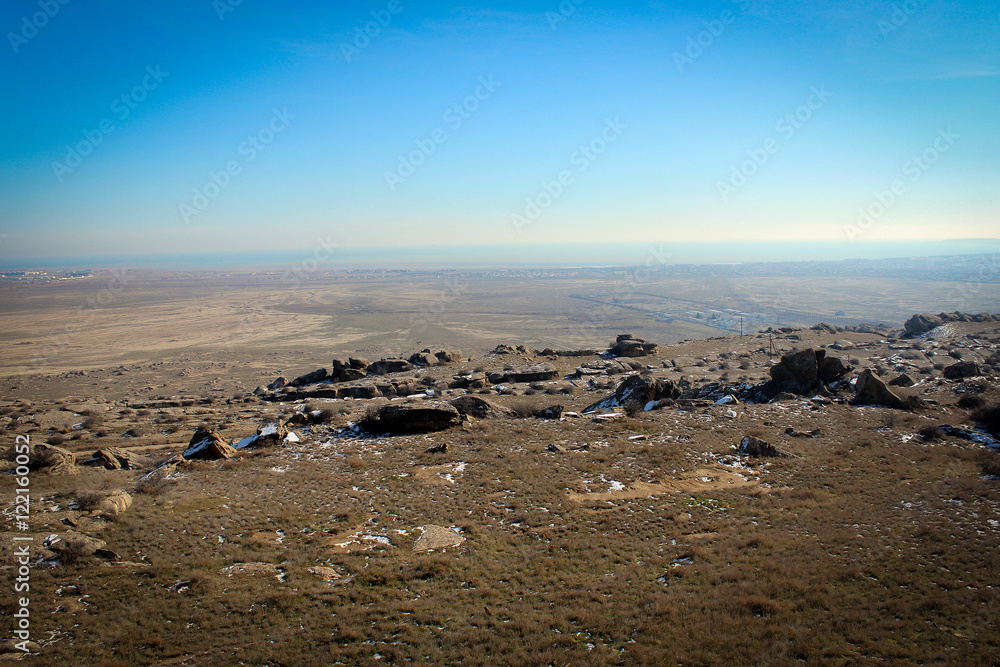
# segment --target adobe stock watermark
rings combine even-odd
[[[38,35],[40,30],[49,24],[50,20],[56,17],[60,12],[62,7],[69,4],[70,0],[39,0],[37,4],[40,10],[29,15],[22,16],[20,28],[18,32],[9,31],[7,36],[15,54],[19,53],[20,48]]]
[[[738,164],[732,165],[728,180],[717,180],[716,189],[723,202],[727,202],[731,196],[740,191],[749,181],[782,147],[782,141],[789,141],[813,118],[815,113],[821,109],[833,95],[824,85],[811,87],[809,96],[806,101],[792,112],[787,114],[776,123],[775,127],[778,137],[769,137],[760,147],[747,150],[748,159]]]
[[[873,192],[873,201],[865,207],[859,208],[857,220],[852,224],[845,224],[844,231],[848,239],[853,242],[873,227],[876,221],[883,217],[908,190],[908,183],[912,184],[917,182],[936,164],[943,154],[949,151],[961,136],[949,129],[939,129],[937,137],[925,150],[912,156],[902,166],[902,176],[893,180],[886,189]]]
[[[587,0],[562,0],[555,12],[551,11],[546,11],[545,16],[552,30],[556,30],[559,24],[564,22],[576,14],[580,6],[584,4]]]
[[[218,18],[221,22],[225,20],[226,14],[233,12],[238,6],[242,4],[243,0],[213,0],[212,5],[216,12]]]
[[[646,257],[642,263],[632,267],[627,275],[614,283],[609,296],[613,299],[617,299],[634,295],[639,287],[652,281],[655,269],[669,265],[672,255],[661,246],[657,248],[650,247]],[[595,339],[601,330],[607,327],[613,312],[617,312],[617,307],[607,303],[599,303],[597,308],[591,307],[587,309],[584,321],[572,327],[570,333],[563,338],[556,339],[556,342],[568,349],[577,349],[582,348]]]
[[[399,341],[404,342],[423,334],[433,322],[439,322],[442,316],[450,305],[468,291],[468,285],[462,281],[457,276],[446,279],[444,287],[429,304],[420,305],[416,313],[411,315],[408,321],[408,329],[400,332]]]
[[[26,535],[19,535],[15,533],[12,539],[15,577],[13,590],[16,595],[14,599],[14,625],[13,632],[15,649],[26,653],[30,652],[29,643],[31,635],[31,620],[30,599],[31,563],[30,547],[34,537]],[[30,516],[30,436],[26,435],[18,435],[15,439],[14,454],[15,470],[15,483],[14,516],[15,526],[18,531],[25,532],[30,530],[29,520]]]
[[[948,302],[954,305],[955,310],[960,312],[971,309],[970,304],[973,298],[979,295],[989,285],[992,290],[997,290],[1000,282],[1000,254],[993,254],[982,258],[978,264],[975,277],[964,281],[961,287],[956,287],[949,295]]]
[[[692,64],[706,52],[726,30],[729,25],[733,24],[740,15],[747,7],[750,0],[733,0],[740,7],[736,10],[726,9],[722,10],[716,19],[701,22],[704,29],[695,35],[688,38],[687,43],[683,51],[676,51],[671,55],[679,73],[683,73],[686,67]]]
[[[130,90],[116,97],[110,104],[110,110],[114,117],[106,117],[99,121],[96,128],[82,130],[83,138],[74,144],[66,146],[66,152],[63,158],[52,163],[54,174],[59,182],[63,182],[64,178],[82,164],[84,159],[93,153],[96,148],[101,145],[106,138],[118,128],[115,121],[124,122],[139,105],[169,76],[169,72],[163,72],[160,65],[145,67],[146,74],[139,83]]]
[[[333,258],[340,246],[328,234],[325,238],[317,238],[315,246],[311,254],[293,265],[281,276],[281,281],[286,283],[299,284],[311,274],[315,273],[325,263]]]
[[[404,8],[401,0],[389,0],[385,8],[381,10],[374,10],[370,12],[373,20],[367,22],[362,26],[356,26],[353,31],[353,39],[349,42],[340,42],[340,48],[343,56],[348,63],[363,50],[369,47],[373,40],[377,39],[391,24],[394,16],[400,15]]]
[[[454,104],[443,113],[442,121],[449,127],[449,131],[439,127],[433,130],[427,138],[415,140],[415,149],[405,155],[399,155],[397,167],[394,171],[385,171],[384,177],[390,192],[394,192],[426,162],[449,137],[449,132],[455,132],[479,109],[482,103],[489,99],[501,85],[490,76],[478,78],[478,84],[473,93],[467,96],[461,101]]]
[[[906,0],[900,4],[893,4],[893,10],[888,21],[884,20],[879,20],[876,25],[883,36],[884,40],[888,41],[891,35],[898,31],[926,4],[927,0]]]
[[[525,227],[536,222],[545,210],[551,207],[575,181],[576,176],[587,171],[594,162],[607,151],[611,144],[615,143],[628,127],[618,116],[613,119],[606,119],[602,131],[588,143],[582,145],[570,155],[569,162],[575,169],[565,169],[559,172],[553,180],[540,182],[541,189],[536,195],[524,198],[525,205],[521,212],[512,214],[511,221],[517,233],[522,234]]]
[[[275,140],[276,136],[287,128],[290,120],[296,117],[286,107],[280,110],[275,108],[268,123],[255,133],[247,136],[246,140],[238,145],[236,151],[240,158],[229,160],[220,171],[209,171],[208,178],[202,186],[194,188],[190,203],[184,202],[179,205],[178,210],[185,224],[189,224],[192,218],[201,214],[211,202],[221,195],[230,185],[234,177],[240,174],[245,166],[251,163]]]

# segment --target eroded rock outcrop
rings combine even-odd
[[[399,434],[433,432],[447,429],[461,423],[461,414],[457,408],[447,403],[437,403],[435,404],[391,404],[380,407],[371,415],[365,418],[361,425],[367,431],[374,434]]]
[[[238,454],[237,450],[227,443],[225,439],[214,429],[208,430],[199,428],[192,437],[188,447],[183,453],[182,458],[190,460],[208,460],[229,459]]]
[[[666,399],[677,399],[680,395],[680,390],[671,380],[634,375],[628,377],[620,383],[613,394],[585,408],[584,414],[621,407],[631,411],[641,410],[649,403]]]

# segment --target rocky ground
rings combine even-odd
[[[32,661],[41,664],[317,664],[421,663],[587,664],[994,663],[1000,655],[995,629],[1000,603],[992,584],[1000,561],[1000,452],[996,452],[1000,325],[995,316],[919,315],[897,328],[791,328],[662,346],[623,335],[603,350],[532,350],[508,340],[486,354],[426,349],[400,359],[337,358],[320,370],[275,357],[246,368],[226,362],[196,372],[177,361],[7,380],[0,416],[6,446],[18,435],[30,438],[31,499],[27,531],[17,531],[14,484],[1,487],[8,523],[0,566],[15,572],[14,535],[31,540]],[[18,608],[12,589],[1,598],[6,617]]]

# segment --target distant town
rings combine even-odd
[[[39,282],[46,282],[93,277],[94,273],[90,270],[80,270],[76,271],[68,271],[51,273],[46,271],[4,271],[0,272],[0,281]]]

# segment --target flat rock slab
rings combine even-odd
[[[344,585],[354,579],[353,575],[348,575],[341,569],[324,566],[316,566],[308,568],[308,572],[319,578],[332,586]]]
[[[413,552],[422,552],[458,546],[462,544],[465,540],[463,536],[452,529],[434,525],[426,525],[419,528],[423,531],[419,538],[415,542],[413,548]]]
[[[221,568],[220,573],[227,576],[242,575],[257,575],[261,574],[275,576],[280,578],[283,574],[283,570],[280,566],[269,563],[257,562],[244,562]]]

